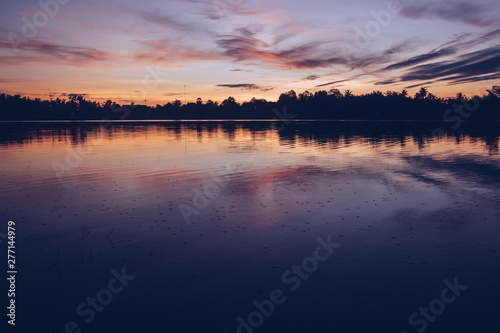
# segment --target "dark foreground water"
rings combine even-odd
[[[8,289],[5,277],[0,292],[2,331],[25,332],[296,332],[500,332],[500,190],[499,124],[465,124],[455,131],[445,124],[336,122],[276,124],[253,122],[218,122],[168,123],[115,123],[109,131],[95,124],[0,123],[0,233],[6,234],[8,220],[15,221],[16,245],[16,326],[7,325]],[[7,276],[7,238],[0,236],[2,276]],[[431,133],[440,126],[446,133],[438,137]]]

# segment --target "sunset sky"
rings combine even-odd
[[[49,99],[49,90],[54,97],[66,98],[68,94],[85,94],[88,99],[102,101],[109,98],[123,104],[131,103],[154,105],[178,99],[184,101],[184,85],[188,102],[198,98],[221,101],[231,95],[241,102],[255,97],[276,100],[281,93],[292,89],[298,92],[337,89],[342,91],[349,89],[358,94],[376,90],[386,91],[408,89],[412,95],[423,85],[440,97],[450,97],[460,90],[468,95],[479,94],[500,81],[500,2],[493,0],[458,1],[452,0],[413,1],[359,0],[311,0],[306,2],[294,0],[170,0],[166,1],[94,0],[19,0],[1,3],[0,8],[0,92]]]

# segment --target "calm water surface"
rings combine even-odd
[[[498,153],[499,124],[490,124],[487,130],[468,125],[455,131],[442,124],[341,122],[273,124],[265,122],[115,123],[109,131],[95,124],[0,123],[0,216],[5,234],[8,220],[16,220],[16,258],[18,267],[16,332],[65,332],[66,323],[73,321],[82,332],[403,332],[465,332],[499,332],[500,303],[500,204],[500,157]],[[101,290],[108,289],[113,269],[136,277],[115,295]],[[442,301],[442,290],[456,279],[466,290],[444,293],[450,304]],[[106,304],[95,309],[85,304],[77,314],[79,304],[97,296]],[[315,251],[322,242],[338,243],[329,258],[327,250]],[[272,291],[281,290],[280,304],[268,307]],[[408,317],[431,304],[427,317],[419,313],[410,325]],[[446,133],[440,137],[431,136],[435,127],[442,127]],[[0,247],[6,254],[6,240],[2,237]],[[260,315],[254,301],[265,305]]]

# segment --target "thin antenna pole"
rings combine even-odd
[[[50,90],[50,88],[48,88],[49,92],[50,103],[49,104],[49,109],[52,109],[52,94]]]

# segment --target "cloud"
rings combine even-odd
[[[175,30],[179,32],[196,32],[198,33],[207,31],[199,23],[195,22],[183,22],[174,18],[168,16],[162,15],[155,13],[139,13],[138,17],[147,22],[159,25],[165,28],[171,29]]]
[[[239,32],[242,36],[251,37],[253,37],[257,35],[263,31],[264,29],[262,25],[260,24],[251,24],[244,27],[236,28],[234,30],[235,32]]]
[[[60,97],[58,98],[63,98],[67,97],[72,98],[80,96],[84,98],[88,98],[92,95],[85,93],[58,93],[52,92],[52,95],[55,96]]]
[[[219,0],[215,1],[211,0],[187,0],[187,2],[199,3],[206,4],[205,8],[201,14],[205,16],[211,20],[221,20],[228,17],[237,15],[242,16],[255,16],[266,12],[266,10],[262,8],[257,9],[246,5],[246,0]]]
[[[438,58],[450,55],[455,53],[456,51],[454,48],[450,47],[440,50],[434,51],[424,54],[416,56],[407,60],[396,63],[386,67],[381,70],[386,71],[398,69],[412,66]]]
[[[177,66],[181,63],[199,61],[221,60],[223,57],[215,50],[204,50],[188,45],[183,44],[177,41],[165,40],[134,39],[133,41],[141,45],[141,51],[135,53],[133,56],[136,61],[153,62],[160,63],[172,66]]]
[[[406,60],[400,61],[394,64],[385,67],[380,71],[387,71],[399,69],[416,65],[436,59],[444,57],[458,53],[461,49],[467,47],[469,48],[473,46],[486,41],[491,38],[486,36],[491,33],[481,36],[473,36],[469,34],[464,33],[456,36],[454,36],[452,40],[441,45],[431,51],[430,52],[418,55]],[[390,51],[386,51],[387,54]]]
[[[454,79],[447,84],[449,85],[454,85],[468,83],[478,82],[485,81],[489,81],[493,80],[500,79],[500,74],[489,74],[487,75],[470,77],[468,76],[461,76],[457,75],[452,78]]]
[[[427,82],[415,84],[414,85],[406,86],[405,89],[410,89],[418,87],[421,87],[429,85],[433,83],[432,81],[427,81]]]
[[[303,78],[300,80],[307,81],[312,81],[317,79],[321,77],[316,75],[311,75],[309,76],[308,76],[304,78]]]
[[[398,42],[392,45],[389,49],[384,52],[384,54],[388,56],[397,54],[405,52],[406,53],[413,51],[416,47],[421,46],[427,44],[428,41],[420,38],[409,38],[411,39],[404,40],[400,42]]]
[[[90,96],[89,94],[85,93],[67,93],[66,95],[69,97],[76,96],[80,96],[84,97],[86,96]]]
[[[234,88],[238,88],[244,90],[250,90],[250,91],[254,90],[258,90],[266,92],[266,91],[270,91],[274,89],[274,87],[267,87],[261,86],[254,84],[221,84],[216,86],[219,86],[217,87]]]
[[[275,69],[311,69],[329,67],[336,65],[348,66],[348,60],[340,49],[334,46],[333,42],[341,37],[329,38],[324,36],[322,41],[308,35],[314,27],[302,26],[298,21],[292,24],[293,14],[285,10],[279,16],[264,7],[254,8],[246,0],[185,0],[191,8],[185,15],[174,16],[174,14],[150,13],[141,13],[137,15],[144,21],[166,28],[167,34],[160,29],[157,34],[164,33],[162,40],[153,40],[146,38],[132,40],[142,45],[135,55],[135,60],[152,62],[169,63],[175,66],[185,62],[215,60],[242,62],[249,65]],[[209,15],[210,20],[197,20],[193,15]],[[232,16],[227,20],[218,22],[223,16]]]
[[[472,77],[491,74],[497,74],[500,70],[500,46],[495,46],[493,47],[470,53],[457,57],[457,60],[441,62],[418,66],[411,69],[401,76],[401,81],[424,80],[433,80],[441,78],[448,78],[453,79],[454,76],[458,77],[465,76]]]
[[[403,5],[399,15],[406,18],[417,19],[439,19],[447,21],[461,23],[481,27],[491,26],[495,24],[496,21],[490,15],[490,9],[486,6],[463,1],[459,2],[446,1],[440,2],[435,1],[431,2],[417,2],[408,0]]]
[[[31,62],[49,62],[54,59],[75,65],[81,65],[90,62],[110,60],[112,55],[108,52],[102,51],[92,48],[77,46],[58,45],[53,43],[41,42],[33,40],[28,40],[24,43],[19,45],[18,48],[19,54],[6,55],[0,56],[2,63],[9,63],[15,65],[22,65]],[[0,41],[0,49],[5,49],[12,50],[12,47],[10,43],[4,41]]]
[[[333,51],[322,50],[320,46],[327,43],[320,41],[314,41],[281,50],[275,47],[255,38],[249,38],[232,35],[220,36],[216,43],[221,49],[224,55],[231,58],[235,61],[258,61],[276,67],[302,69],[312,69],[320,67],[329,67],[333,65],[347,65],[347,60],[342,56],[338,55]]]
[[[426,83],[416,83],[405,88],[411,88],[432,83],[441,82],[446,82],[450,85],[482,81],[496,77],[500,67],[500,46],[490,43],[500,36],[500,28],[483,34],[463,34],[457,35],[450,41],[429,52],[417,55],[409,59],[403,60],[382,68],[374,73],[382,73],[397,70],[404,70],[392,77],[374,83],[377,85],[391,84],[401,82],[422,81]],[[469,50],[477,50],[472,52]]]
[[[346,79],[344,80],[340,80],[326,83],[315,86],[316,87],[323,87],[327,86],[341,83],[346,82],[352,80],[350,79]]]
[[[477,41],[478,42],[483,43],[488,41],[494,38],[498,38],[500,35],[500,29],[495,29],[497,30],[494,30],[484,34],[476,39]]]
[[[375,82],[375,85],[390,85],[398,82],[398,80],[396,79],[388,79],[384,80]]]
[[[236,72],[251,72],[254,70],[249,70],[237,69],[233,69],[229,71]]]
[[[164,93],[163,96],[170,97],[178,96],[182,96],[185,94],[183,93]],[[186,95],[190,95],[190,93],[185,93]]]

